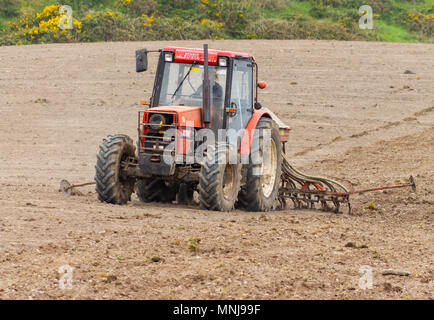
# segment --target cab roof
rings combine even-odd
[[[193,63],[194,61],[204,64],[204,53],[203,49],[193,48],[171,47],[167,47],[162,49],[162,51],[169,51],[174,52],[174,61],[180,63]],[[228,51],[216,50],[209,49],[208,52],[208,61],[210,65],[217,65],[219,56],[234,58],[251,58],[254,62],[254,58],[251,54]]]

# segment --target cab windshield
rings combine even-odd
[[[203,65],[167,62],[165,64],[158,105],[163,106],[177,105],[196,106],[202,107],[202,87],[204,70]],[[211,87],[210,91],[211,99],[211,103],[213,107],[222,107],[225,95],[227,71],[227,67],[209,66],[209,75]]]

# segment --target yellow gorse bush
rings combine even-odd
[[[143,26],[150,28],[156,21],[160,21],[162,19],[158,16],[155,16],[155,13],[150,16],[146,15],[147,14],[142,14],[142,17],[145,18],[145,22],[144,22]]]
[[[60,29],[60,23],[63,16],[59,12],[60,5],[51,5],[46,7],[45,7],[43,11],[38,13],[28,13],[18,22],[14,22],[9,24],[16,37],[33,42],[42,41],[61,41],[73,39],[73,36],[82,31],[82,23],[76,19],[73,19],[73,29]],[[67,24],[68,22],[66,18],[63,22]]]
[[[408,16],[409,20],[427,20],[434,19],[434,13],[432,14],[426,15],[421,13],[419,14],[415,14],[410,13]]]
[[[106,17],[110,17],[114,16],[118,14],[118,12],[114,12],[108,11],[110,12],[105,12],[104,15]]]
[[[52,5],[50,6],[45,7],[42,13],[43,16],[48,17],[52,16],[59,12],[60,5]]]
[[[403,22],[407,24],[409,29],[413,31],[415,31],[424,36],[432,39],[433,29],[434,31],[434,25],[433,21],[434,17],[434,13],[433,13],[414,12],[416,13],[409,13],[406,18]]]
[[[204,19],[203,19],[199,21],[200,26],[201,25],[207,25],[211,27],[213,27],[218,31],[220,31],[220,29],[223,25],[223,23],[221,22],[217,22],[212,20]]]
[[[257,39],[258,37],[256,33],[254,32],[250,32],[252,33],[247,33],[246,35],[246,39]]]
[[[60,42],[125,41],[196,39],[211,39],[220,40],[225,38],[236,39],[242,38],[253,39],[283,39],[308,38],[344,40],[380,40],[391,31],[379,24],[377,29],[369,33],[359,31],[357,24],[357,15],[362,15],[356,10],[344,15],[340,10],[334,11],[332,3],[340,3],[345,1],[315,1],[320,3],[317,9],[333,11],[334,17],[332,22],[327,21],[311,12],[303,14],[289,14],[285,19],[269,17],[263,17],[263,9],[274,13],[281,9],[286,10],[286,1],[266,0],[262,1],[246,0],[241,1],[219,0],[177,1],[144,0],[116,0],[112,1],[90,1],[83,7],[76,5],[73,14],[72,25],[73,29],[61,29],[60,24],[71,26],[71,21],[65,21],[66,17],[59,13],[60,6],[56,4],[48,5],[42,9],[22,14],[36,6],[29,5],[22,8],[21,13],[14,16],[13,20],[0,20],[0,45]],[[391,16],[409,32],[408,37],[431,41],[434,28],[434,12],[427,1],[423,7],[401,9],[394,12],[385,9],[373,14],[374,19],[383,19],[384,24],[388,25]],[[48,3],[66,3],[60,2],[48,1]],[[315,9],[313,1],[309,1]],[[403,35],[403,39],[407,36],[407,32]],[[11,21],[8,26],[6,21]]]

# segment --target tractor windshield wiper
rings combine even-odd
[[[189,69],[187,73],[176,89],[171,98],[173,102],[173,100],[176,94],[183,84],[187,77],[188,77],[194,66],[195,65],[197,64],[196,60],[195,62],[193,62]]]

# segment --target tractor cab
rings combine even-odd
[[[257,67],[253,56],[245,53],[214,50],[207,50],[207,67],[205,63],[205,53],[203,49],[195,49],[172,47],[167,47],[160,50],[159,59],[152,96],[148,112],[152,112],[153,108],[163,109],[169,112],[176,112],[179,106],[191,107],[200,116],[201,121],[195,121],[195,127],[208,127],[214,130],[231,128],[235,130],[241,130],[245,128],[251,119],[254,111],[253,107],[256,102],[256,81]],[[209,79],[209,97],[204,97],[204,82]],[[204,106],[204,101],[209,101],[209,106]],[[140,55],[138,55],[138,63],[140,63]],[[204,77],[207,71],[208,76]]]

